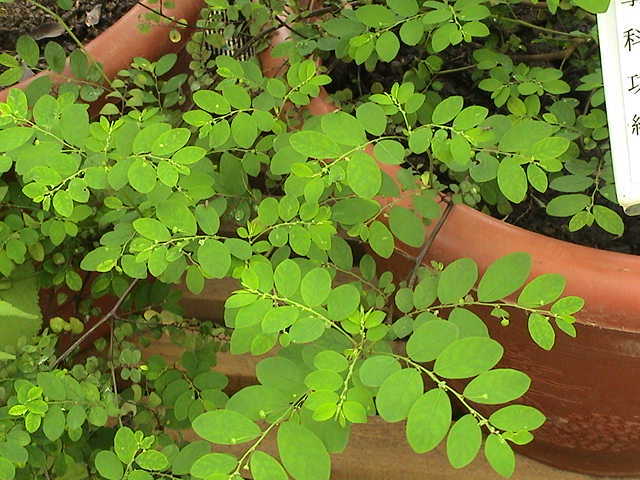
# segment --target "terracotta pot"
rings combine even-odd
[[[566,295],[577,295],[585,298],[586,306],[578,317],[578,337],[573,340],[559,331],[555,347],[550,353],[541,349],[529,338],[526,315],[515,311],[509,327],[503,327],[484,309],[476,309],[488,324],[492,336],[502,343],[506,351],[500,366],[520,369],[532,377],[532,388],[520,401],[537,407],[547,415],[548,421],[536,433],[536,441],[518,450],[528,456],[563,469],[596,475],[628,476],[640,474],[640,403],[635,400],[640,396],[640,257],[589,248],[543,236],[505,223],[463,205],[453,207],[430,249],[424,263],[436,260],[446,263],[464,257],[474,258],[482,272],[496,259],[512,252],[528,252],[533,258],[532,277],[545,273],[560,273],[567,279]],[[382,265],[395,273],[397,279],[407,278],[414,265],[412,261],[398,253],[388,260],[378,259]],[[328,113],[336,109],[324,91],[308,108],[313,115]],[[271,58],[267,50],[261,57],[265,74],[274,74],[282,69],[282,61]],[[380,164],[382,170],[394,178],[400,167]],[[289,35],[287,31],[277,31],[273,43],[279,43]],[[397,243],[403,251],[417,257],[419,250]],[[406,193],[398,204],[408,206],[410,201]],[[425,240],[431,228],[425,227]]]
[[[140,5],[136,4],[114,24],[85,46],[86,50],[91,58],[101,63],[107,77],[114,78],[118,71],[128,68],[134,57],[141,57],[151,60],[155,60],[166,53],[177,52],[188,38],[188,35],[183,35],[182,42],[172,43],[168,35],[173,26],[163,24],[152,27],[150,31],[145,33],[140,32],[137,26],[148,9]],[[203,4],[203,0],[177,0],[175,8],[163,10],[166,15],[184,19],[191,23],[195,21]],[[9,88],[0,91],[0,102],[4,102],[11,88],[25,89],[32,81],[48,74],[55,86],[68,81],[72,78],[69,65],[62,74],[58,74],[47,71],[42,72]],[[153,8],[157,8],[157,3],[143,2]]]

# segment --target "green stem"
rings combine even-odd
[[[389,355],[399,360],[403,361],[426,374],[438,387],[454,395],[467,410],[471,414],[473,415],[481,426],[485,426],[492,434],[500,435],[501,432],[490,424],[489,420],[485,417],[468,403],[465,397],[450,386],[446,382],[442,380],[433,372],[420,364],[413,361],[409,358],[401,355],[390,353],[382,353],[385,355]]]
[[[531,313],[535,313],[546,316],[550,316],[554,318],[564,318],[563,316],[554,313],[548,310],[527,307],[511,302],[504,301],[496,302],[488,302],[472,301],[468,302],[463,300],[461,303],[454,303],[434,305],[414,312],[411,314],[418,314],[424,312],[431,312],[443,309],[449,309],[458,307],[475,306],[481,306],[495,308],[501,308],[505,307],[517,309]]]
[[[273,301],[297,307],[299,309],[309,313],[324,321],[328,325],[336,329],[348,338],[352,344],[356,345],[355,340],[341,327],[332,320],[318,312],[307,306],[287,298],[280,297],[269,293],[247,288],[246,291],[259,296],[263,298],[267,298]]]
[[[304,394],[292,404],[285,411],[282,415],[267,427],[256,441],[242,456],[239,460],[236,469],[228,476],[233,479],[234,475],[239,475],[249,456],[255,451],[274,428],[278,426],[289,417],[296,410],[300,408],[306,399],[306,394]]]
[[[499,16],[495,19],[502,21],[517,24],[548,33],[557,35],[566,36],[573,38],[582,38],[586,35],[561,31],[541,26],[522,20],[508,17]]]
[[[89,55],[81,41],[79,40],[72,30],[60,16],[55,12],[49,8],[41,4],[36,0],[28,0],[31,4],[42,10],[54,18],[65,30],[76,44],[81,51],[89,58],[94,59]],[[111,86],[111,81],[105,73],[101,66],[100,71],[103,77],[107,83]]]

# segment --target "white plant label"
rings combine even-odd
[[[640,0],[612,0],[607,12],[598,16],[598,24],[606,105],[610,137],[611,149],[618,201],[628,215],[640,215]]]

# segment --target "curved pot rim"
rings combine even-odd
[[[531,277],[547,273],[559,273],[567,279],[567,287],[563,295],[577,295],[585,299],[585,307],[578,316],[578,323],[604,329],[640,334],[640,256],[597,249],[553,238],[506,223],[465,205],[455,205],[435,239],[423,264],[428,265],[431,259],[449,262],[462,257],[474,258],[482,272],[495,260],[510,253],[523,251],[531,254],[533,262]],[[323,88],[319,97],[314,98],[308,108],[312,115],[322,115],[338,109],[329,99]],[[272,76],[281,69],[284,63],[282,59],[273,59],[268,48],[260,58],[265,75]],[[283,42],[290,33],[281,29],[273,33],[272,45]],[[379,167],[394,179],[399,166],[378,163]],[[409,192],[402,192],[400,205],[410,205]],[[420,250],[403,245],[403,249],[418,255]],[[425,226],[425,239],[433,227]],[[402,262],[393,257],[390,260],[395,265]]]
[[[113,78],[120,70],[127,68],[135,57],[142,57],[153,61],[162,54],[177,51],[185,41],[174,43],[168,38],[168,32],[172,28],[170,24],[156,24],[147,32],[141,32],[137,27],[139,18],[150,10],[142,5],[136,3],[122,17],[92,40],[85,45],[85,49],[93,60],[101,63],[105,73],[109,78]],[[0,101],[4,103],[10,90],[14,88],[25,89],[35,80],[49,74],[54,84],[59,84],[69,79],[71,70],[68,64],[62,75],[46,70],[16,84],[0,90]],[[176,3],[175,7],[164,11],[165,15],[194,20],[205,0],[181,0]],[[151,9],[155,3],[151,0],[143,0],[141,4],[148,5]]]

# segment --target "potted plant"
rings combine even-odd
[[[504,364],[532,372],[537,381],[525,398],[549,414],[550,419],[540,431],[536,441],[523,449],[528,455],[564,468],[596,474],[622,475],[635,473],[636,444],[633,432],[637,414],[625,407],[637,366],[627,347],[634,342],[639,265],[637,256],[589,248],[523,230],[486,215],[490,211],[526,224],[527,213],[546,209],[546,216],[534,213],[538,229],[555,218],[569,218],[567,226],[554,222],[555,236],[597,246],[608,243],[626,253],[634,242],[632,232],[616,242],[626,226],[635,229],[635,221],[622,221],[615,199],[594,20],[593,13],[606,11],[608,1],[535,4],[522,1],[511,11],[499,2],[489,5],[457,1],[452,10],[437,1],[416,9],[412,2],[394,2],[345,10],[339,18],[327,18],[315,28],[294,28],[305,40],[288,31],[289,40],[279,50],[291,56],[308,54],[314,46],[330,70],[343,72],[342,86],[348,89],[334,93],[334,101],[350,113],[368,99],[396,113],[396,125],[416,138],[408,150],[408,160],[425,173],[424,180],[438,189],[450,184],[455,204],[445,220],[426,230],[428,241],[401,246],[384,266],[403,276],[424,259],[448,262],[467,255],[477,260],[482,270],[502,255],[525,249],[533,254],[533,273],[558,272],[567,278],[570,292],[585,298],[587,306],[579,317],[584,333],[575,340],[558,339],[558,347],[549,354],[545,351],[556,339],[551,326],[535,316],[513,314],[510,328],[501,328],[498,321],[488,322],[493,335],[514,348],[507,353]],[[404,108],[380,88],[402,79],[411,90],[411,107]],[[478,128],[467,129],[454,118],[463,111],[479,115]],[[613,378],[605,372],[614,363],[624,373]],[[474,311],[490,319],[491,310],[478,308]],[[610,232],[610,240],[601,234],[590,233],[589,229]],[[369,86],[364,99],[354,93]],[[627,426],[611,431],[612,421]],[[318,107],[325,112],[335,108],[326,103]],[[470,208],[463,203],[483,208],[485,214]],[[538,347],[528,340],[533,335]]]
[[[395,240],[419,247],[425,238],[423,218],[438,217],[436,194],[407,169],[381,169],[366,151],[371,147],[380,162],[398,166],[404,158],[404,142],[418,149],[424,140],[395,128],[395,119],[416,91],[398,84],[388,91],[386,109],[371,99],[352,115],[339,111],[300,122],[300,106],[322,107],[317,98],[331,78],[319,71],[314,61],[292,54],[283,78],[266,78],[255,60],[241,61],[206,47],[204,41],[220,49],[220,38],[249,31],[255,36],[244,46],[225,53],[242,54],[284,23],[290,28],[312,28],[296,22],[335,9],[293,12],[286,21],[262,4],[221,5],[229,18],[247,21],[206,28],[207,14],[189,50],[198,54],[189,79],[193,104],[177,109],[176,91],[185,81],[157,80],[158,72],[169,73],[176,57],[166,55],[156,62],[136,60],[117,88],[124,101],[91,122],[74,89],[55,97],[46,94],[33,101],[16,89],[0,107],[0,146],[5,173],[2,267],[12,299],[1,304],[9,318],[35,320],[17,301],[20,280],[30,279],[38,287],[63,284],[97,297],[108,292],[118,299],[93,325],[59,317],[48,320],[52,331],[83,330],[77,342],[56,355],[52,351],[55,335],[5,346],[3,358],[11,364],[0,421],[10,440],[11,452],[1,454],[0,473],[11,480],[16,475],[63,475],[72,467],[110,479],[179,476],[238,479],[247,467],[257,479],[287,478],[287,473],[297,480],[330,478],[329,452],[342,451],[353,424],[365,423],[373,414],[403,430],[415,452],[426,453],[447,438],[447,454],[454,468],[469,465],[481,448],[492,467],[503,476],[512,475],[515,459],[511,445],[527,444],[545,419],[537,408],[513,402],[529,389],[530,378],[516,369],[495,368],[505,349],[489,336],[486,323],[466,307],[482,303],[506,324],[507,308],[521,309],[570,333],[582,299],[562,296],[565,282],[557,275],[542,275],[527,283],[532,262],[525,252],[502,257],[480,275],[475,261],[465,258],[431,268],[418,267],[401,277],[378,269],[373,257],[354,248],[344,237],[367,242],[376,253],[389,258],[396,250]],[[225,301],[225,322],[231,333],[179,319],[175,296],[166,287],[184,280],[189,291],[200,294],[207,279],[236,278],[241,287]],[[260,383],[226,397],[224,376],[210,372],[220,340],[228,340],[231,354],[263,355],[279,346],[278,354],[260,361],[255,370]],[[167,331],[188,349],[176,367],[157,356],[142,362],[140,348],[126,339],[134,334],[142,346]],[[97,342],[104,359],[90,357],[80,368],[69,363],[74,347],[101,325],[110,325],[109,338]],[[453,102],[446,101],[432,113],[445,124],[461,113]],[[271,434],[276,436],[280,461],[260,450]],[[204,441],[185,443],[178,432],[191,427]],[[35,461],[27,463],[21,449],[32,442]],[[236,456],[219,452],[222,445],[242,445]],[[115,435],[103,428],[111,418],[118,426]],[[89,286],[77,272],[94,272]],[[464,413],[453,422],[453,401]],[[88,449],[69,444],[92,439]],[[57,463],[47,452],[64,450]],[[502,299],[520,291],[515,302]],[[337,273],[350,279],[338,284]],[[496,411],[481,413],[484,404]],[[406,346],[393,341],[406,337]]]

